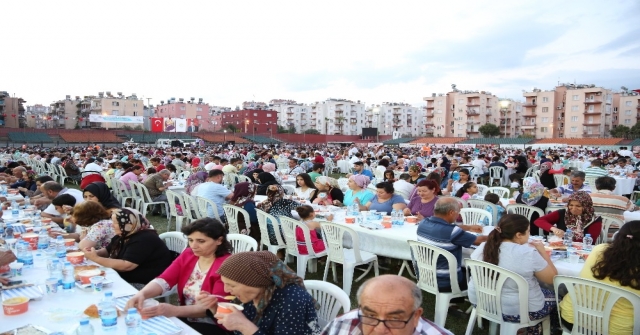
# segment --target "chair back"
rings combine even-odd
[[[557,187],[568,185],[570,182],[570,178],[567,176],[563,174],[553,174],[556,186]]]
[[[460,211],[460,216],[461,214],[463,225],[482,225],[485,220],[488,222],[493,222],[493,215],[485,209],[471,208],[462,208]]]
[[[500,324],[504,323],[503,317],[501,297],[502,289],[507,280],[513,280],[517,287],[518,295],[519,311],[518,315],[529,315],[528,305],[529,299],[529,286],[525,279],[520,275],[514,272],[489,263],[476,260],[467,259],[466,264],[476,292],[476,298],[477,302],[476,309],[478,316]],[[526,323],[528,319],[524,320],[521,318],[521,323]]]
[[[142,183],[136,183],[138,194],[142,199],[143,202],[151,202],[153,201],[150,195],[147,187]],[[115,180],[115,179],[116,178],[112,179]]]
[[[525,173],[524,178],[533,177],[535,172],[539,170],[535,167],[533,166],[529,168],[528,168]]]
[[[201,214],[197,207],[197,202],[194,197],[186,193],[182,193],[181,196],[183,200],[184,205],[183,210],[183,216],[187,217],[188,222],[191,222],[197,219],[201,219]]]
[[[322,222],[321,227],[327,248],[328,257],[333,261],[344,264],[345,262],[345,254],[344,249],[345,249],[343,241],[345,233],[349,235],[352,242],[351,246],[353,251],[354,259],[348,261],[353,261],[356,263],[361,263],[362,259],[360,251],[359,236],[354,230],[345,226],[328,222]]]
[[[505,199],[509,199],[510,195],[510,191],[508,188],[502,187],[492,187],[488,188],[487,192],[490,193],[498,194],[501,198]]]
[[[238,181],[239,182],[252,182],[250,178],[247,176],[240,174],[237,175]]]
[[[416,285],[426,292],[438,295],[439,291],[437,277],[438,270],[437,265],[438,260],[441,256],[447,261],[449,268],[449,272],[451,287],[451,293],[457,295],[461,293],[458,280],[457,273],[458,263],[454,255],[450,252],[444,249],[421,242],[409,240],[408,242],[414,262],[415,269],[414,270],[418,280]]]
[[[534,213],[538,213],[540,217],[545,215],[544,214],[544,213],[540,208],[523,204],[511,204],[506,207],[507,213],[512,214],[518,214],[527,217],[530,222]]]
[[[585,179],[584,184],[586,184],[590,186],[592,190],[595,189],[595,180],[599,177],[595,176],[586,176]],[[559,186],[561,185],[556,185]]]
[[[502,180],[506,171],[506,169],[500,166],[491,166],[493,167],[489,167],[489,175],[490,179],[497,179],[501,180],[500,184],[502,184]]]
[[[554,206],[548,206],[545,210],[545,215],[550,213],[551,212],[556,211],[562,209],[566,209],[566,207]]]
[[[496,225],[497,223],[497,218],[498,212],[497,205],[492,203],[488,201],[476,199],[469,199],[467,201],[469,208],[474,208],[483,210],[487,210],[487,207],[491,208],[492,220],[491,219],[492,225]]]
[[[482,197],[483,199],[486,194],[487,194],[489,187],[485,185],[480,184],[476,184],[478,188],[478,195]]]
[[[201,217],[210,217],[208,211],[209,208],[211,208],[213,212],[213,218],[220,220],[220,216],[218,211],[217,204],[213,201],[207,198],[199,196],[196,196],[197,206],[197,208],[200,212]]]
[[[184,216],[185,207],[184,205],[184,201],[181,195],[178,193],[167,189],[165,192],[169,205],[170,215],[173,216],[179,216],[176,208],[176,204],[179,204],[182,209],[183,213],[181,216]]]
[[[554,277],[554,286],[556,294],[556,299],[559,305],[559,298],[557,293],[560,285],[564,285],[572,302],[574,323],[572,331],[563,328],[563,334],[570,334],[574,335],[583,334],[613,334],[609,328],[612,311],[615,304],[623,298],[630,302],[633,308],[633,319],[634,321],[632,334],[640,334],[640,295],[635,294],[626,290],[597,281],[590,280],[574,277],[558,275]]]
[[[282,248],[287,247],[282,237],[280,226],[279,222],[276,217],[263,211],[259,209],[256,209],[257,216],[260,230],[261,234],[261,244],[266,246],[270,246]],[[268,228],[270,222],[274,230],[275,235],[277,244],[275,245],[271,244],[269,237]]]
[[[182,171],[178,174],[177,179],[180,181],[186,181],[187,179],[191,174],[192,173],[188,170],[183,170],[185,171]]]
[[[181,232],[166,232],[159,235],[160,239],[164,242],[168,249],[179,254],[183,252],[187,248],[188,244],[188,240],[185,235]]]
[[[255,239],[250,236],[242,234],[227,234],[227,240],[232,244],[233,248],[232,254],[248,251],[258,251],[258,244]]]
[[[316,311],[319,324],[322,329],[329,323],[337,317],[341,309],[344,314],[351,309],[351,304],[349,296],[339,287],[331,283],[318,280],[304,280],[305,289],[313,297],[320,307],[320,309]]]
[[[439,198],[444,198],[449,197],[454,199],[459,203],[460,207],[460,208],[464,208],[468,207],[468,205],[467,201],[461,198],[453,196],[442,196]]]
[[[346,192],[347,189],[348,191],[348,178],[339,178],[337,181],[340,189],[344,192]]]
[[[598,244],[605,243],[609,242],[609,237],[608,239],[609,231],[613,225],[619,228],[624,225],[624,221],[616,217],[609,215],[605,214],[601,214],[602,222],[602,230],[598,238],[595,242],[596,246]]]
[[[250,217],[247,211],[242,208],[232,205],[226,204],[222,206],[225,213],[226,219],[229,229],[229,233],[234,234],[238,234],[240,233],[238,221],[239,215],[243,215],[243,216],[247,231],[250,227]]]
[[[306,246],[309,256],[316,256],[312,246],[309,228],[305,224],[298,220],[289,218],[284,216],[280,216],[280,221],[285,239],[287,253],[295,256],[299,256],[298,247],[298,242],[296,238],[296,229],[299,228],[302,230],[304,238],[304,242]]]

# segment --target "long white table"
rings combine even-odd
[[[55,294],[45,294],[41,300],[30,301],[28,311],[24,314],[12,316],[5,316],[2,312],[0,316],[0,332],[7,331],[30,324],[40,326],[52,331],[67,332],[77,327],[85,309],[92,304],[97,304],[105,294],[76,288],[72,293],[59,292]],[[46,262],[43,258],[35,260],[34,268],[23,269],[23,276],[15,279],[23,280],[41,287],[45,293],[44,281],[49,277],[46,267]],[[112,291],[114,298],[135,294],[137,290],[121,278],[115,270],[106,269],[106,279],[114,282],[103,290]],[[96,334],[126,334],[126,328],[123,315],[119,317],[116,331],[107,333],[102,330],[100,319],[90,319]],[[173,323],[183,329],[182,334],[200,334],[176,318],[169,318]]]

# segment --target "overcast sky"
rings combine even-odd
[[[136,0],[86,1],[2,1],[0,28],[2,33],[0,89],[25,98],[29,104],[48,104],[67,95],[95,95],[101,91],[137,93],[138,97],[151,98],[152,105],[171,98],[202,98],[210,104],[234,107],[248,100],[265,101],[280,98],[309,103],[332,97],[363,101],[368,104],[392,101],[422,105],[422,98],[433,93],[446,93],[454,83],[460,90],[485,90],[502,97],[522,99],[522,90],[534,87],[551,90],[558,81],[598,85],[617,90],[622,86],[640,89],[640,0],[602,1],[592,0],[570,1],[304,1],[142,1]]]

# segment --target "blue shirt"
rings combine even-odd
[[[374,194],[368,190],[367,189],[363,189],[359,191],[355,194],[354,195],[353,190],[350,189],[345,192],[344,196],[343,205],[348,206],[353,204],[353,200],[357,197],[359,199],[359,203],[363,205],[369,202],[374,196]]]
[[[498,223],[504,213],[505,209],[504,207],[497,205],[496,204],[498,214],[497,215],[496,223],[497,221]],[[482,222],[482,225],[487,226],[489,226],[493,225],[490,219],[485,218]],[[485,208],[491,215],[491,217],[493,217],[493,213],[492,206],[486,206],[486,208]]]
[[[205,182],[198,186],[196,196],[200,196],[213,201],[217,205],[217,209],[218,213],[221,217],[225,216],[223,206],[226,202],[225,198],[232,192],[220,184],[212,182]],[[209,217],[214,217],[213,209],[209,208],[207,210]]]
[[[406,204],[403,197],[397,194],[393,194],[389,200],[382,202],[383,203],[378,202],[378,198],[376,194],[371,200],[371,204],[369,208],[371,210],[375,210],[379,212],[385,212],[388,216],[392,212],[394,204],[403,203],[401,204]]]
[[[476,236],[466,232],[456,225],[450,224],[438,217],[434,216],[424,219],[419,225],[417,231],[418,241],[439,247],[450,252],[456,257],[457,263],[458,282],[463,282],[467,280],[462,274],[461,268],[462,256],[462,247],[469,247],[476,241]],[[437,278],[439,287],[450,287],[449,265],[445,258],[441,257],[437,260]]]
[[[558,189],[559,193],[563,196],[568,196],[572,194],[577,191],[583,191],[591,194],[591,190],[589,186],[585,184],[578,190],[574,190],[573,184],[569,184],[567,185],[558,187]]]
[[[373,173],[371,171],[364,169],[360,172],[353,171],[355,172],[352,174],[356,175],[360,174],[361,175],[367,176],[371,179],[373,179]]]

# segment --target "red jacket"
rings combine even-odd
[[[564,216],[566,212],[566,209],[561,209],[556,211],[553,211],[535,220],[534,224],[545,231],[550,232],[550,230],[554,225],[565,232],[567,228],[564,222]],[[602,228],[602,219],[597,216],[593,223],[591,224],[584,230],[584,234],[590,234],[593,239],[594,243],[598,238],[601,232]],[[575,239],[575,241],[580,242],[583,240],[581,239]]]
[[[158,277],[166,281],[170,287],[177,285],[177,292],[179,297],[180,305],[185,305],[183,294],[183,289],[195,267],[199,257],[195,255],[191,249],[189,247],[183,251],[163,273]],[[205,291],[216,295],[225,296],[229,294],[224,291],[224,285],[219,274],[215,273],[230,254],[216,258],[209,270],[202,284],[201,291]]]

